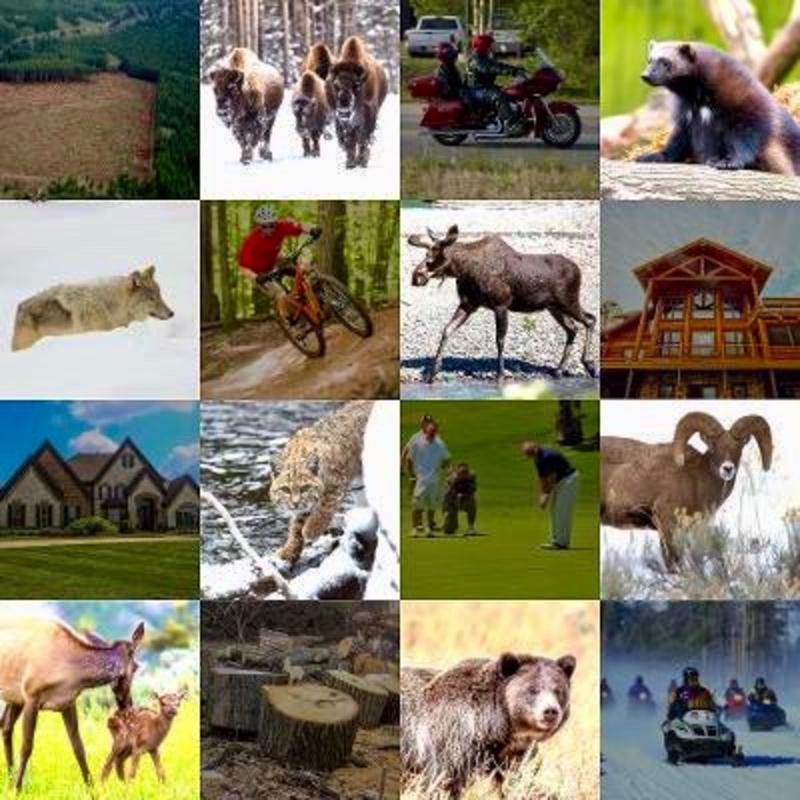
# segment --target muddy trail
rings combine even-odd
[[[231,333],[215,330],[202,332],[202,349],[201,398],[206,399],[275,399],[280,398],[311,399],[391,398],[399,396],[399,311],[397,307],[371,311],[375,332],[369,339],[362,340],[337,323],[325,328],[327,352],[323,358],[311,359],[302,354],[287,341],[276,324],[270,321],[244,323]]]

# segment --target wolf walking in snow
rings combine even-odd
[[[44,337],[99,331],[109,331],[119,327],[125,327],[134,321],[142,321],[150,317],[165,320],[174,316],[174,312],[164,302],[159,285],[154,276],[156,267],[151,266],[127,274],[75,285],[60,284],[38,293],[20,303],[17,310],[11,349],[16,351],[28,348]]]

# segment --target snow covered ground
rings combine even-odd
[[[676,422],[689,411],[704,411],[713,415],[727,427],[744,414],[761,414],[770,423],[774,449],[772,467],[767,473],[762,470],[757,446],[752,439],[745,448],[733,492],[714,519],[732,533],[739,536],[743,547],[752,539],[769,542],[781,548],[787,547],[788,537],[783,518],[788,510],[800,507],[800,485],[796,477],[800,472],[800,449],[795,445],[800,439],[800,418],[794,403],[746,401],[684,401],[647,401],[604,401],[601,426],[603,436],[624,436],[647,442],[671,442]],[[634,557],[641,556],[648,542],[658,552],[658,536],[654,530],[621,530],[602,525],[601,532],[603,553],[620,552]],[[689,442],[700,451],[706,450],[702,442],[696,434]]]
[[[277,118],[271,141],[273,161],[269,162],[257,158],[247,166],[240,163],[240,148],[231,132],[216,116],[213,88],[204,85],[201,94],[201,196],[205,199],[394,199],[399,196],[399,99],[397,95],[389,95],[382,106],[368,168],[346,170],[344,153],[335,138],[321,141],[321,158],[303,158],[300,138],[295,131],[290,92],[286,93]]]
[[[194,399],[198,397],[198,365],[199,295],[198,291],[199,233],[197,204],[192,202],[126,201],[62,201],[37,204],[8,201],[0,218],[0,376],[0,397],[43,399]],[[176,315],[168,321],[149,319],[115,331],[46,338],[26,350],[12,352],[10,347],[17,304],[31,295],[60,283],[73,283],[125,274],[152,263],[164,300]]]

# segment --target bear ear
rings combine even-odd
[[[520,669],[520,661],[516,654],[508,652],[501,655],[498,662],[498,667],[500,674],[504,677],[509,677],[515,674]]]
[[[678,49],[680,54],[684,57],[691,62],[696,62],[696,53],[693,47],[690,43],[682,43]]]
[[[557,660],[558,665],[566,675],[569,678],[571,678],[576,668],[576,660],[574,656],[570,655],[566,655]]]

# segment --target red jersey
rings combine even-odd
[[[239,254],[239,265],[242,267],[258,274],[269,272],[275,265],[279,257],[284,240],[288,237],[300,235],[303,231],[303,226],[291,219],[280,219],[275,224],[271,232],[267,233],[257,225],[248,235],[241,247]]]

